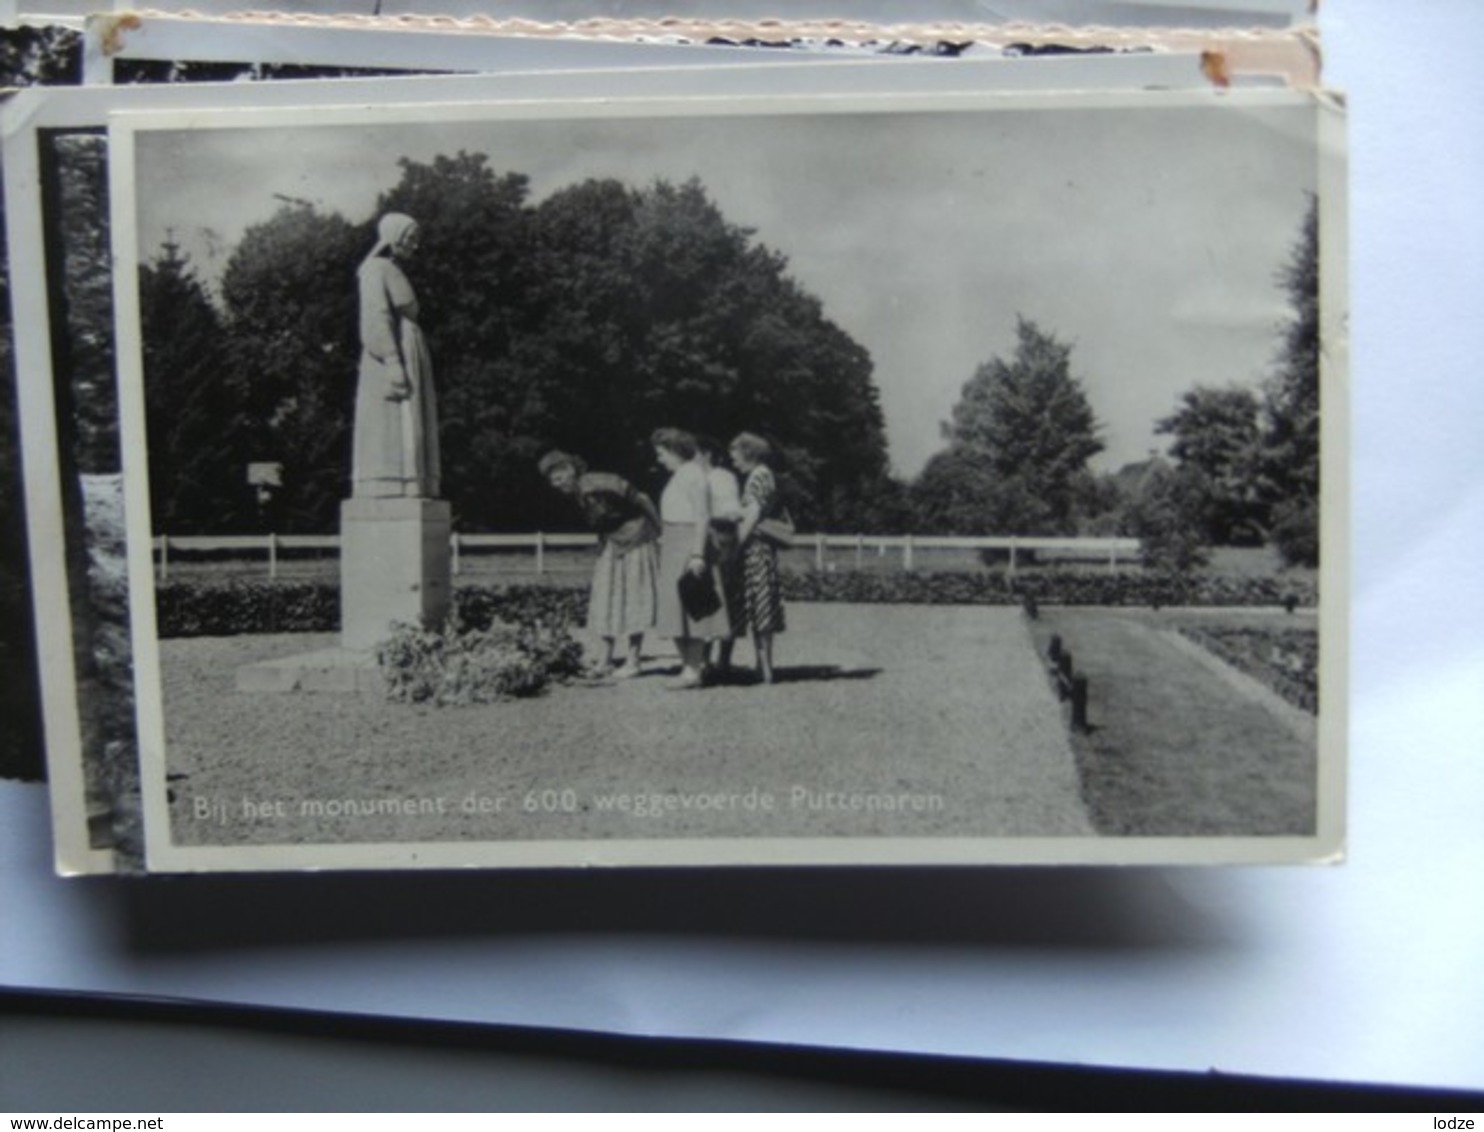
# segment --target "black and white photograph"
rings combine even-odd
[[[159,81],[19,91],[0,107],[0,126],[6,153],[6,228],[15,271],[8,279],[15,316],[12,345],[24,444],[4,454],[8,469],[24,456],[26,474],[9,481],[17,505],[10,518],[29,527],[8,540],[7,617],[20,614],[28,587],[34,599],[40,690],[20,676],[8,686],[18,724],[1,759],[0,776],[46,774],[50,781],[55,865],[65,875],[143,869],[143,833],[123,516],[110,240],[107,123],[111,114],[144,108],[302,106],[322,98],[324,88],[273,73],[274,82],[197,83],[195,70],[172,64]],[[340,78],[333,101],[428,105],[583,97],[726,97],[792,94],[864,94],[1083,89],[1205,88],[1210,81],[1195,54],[1169,53],[961,60],[897,62],[886,68],[862,61],[821,65],[773,59],[765,66],[643,68],[626,55],[621,70],[514,73],[471,78],[425,77],[394,84]],[[6,61],[42,78],[66,66],[67,46],[46,33]],[[387,33],[385,62],[415,69],[445,37]],[[284,51],[283,59],[315,59],[338,68],[365,63],[360,46],[334,40]],[[209,41],[217,58],[234,58],[218,27],[207,36],[159,42],[160,22],[152,20],[147,45],[176,47],[195,59],[193,45]],[[44,772],[39,739],[43,715],[46,735]],[[44,702],[27,724],[37,690]],[[1256,75],[1238,83],[1271,85]],[[18,624],[18,641],[33,634]]]
[[[1343,661],[1320,648],[1321,599],[1344,576],[1319,551],[1344,515],[1321,491],[1321,379],[1335,296],[1320,290],[1321,230],[1331,257],[1337,110],[1307,94],[1237,91],[1070,96],[794,99],[117,116],[110,139],[115,263],[120,392],[135,666],[151,869],[478,864],[1306,860],[1338,851],[1343,733],[1319,713],[1320,692],[1343,694]],[[1324,462],[1344,450],[1326,401]]]

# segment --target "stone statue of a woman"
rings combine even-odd
[[[362,351],[355,411],[352,470],[353,498],[439,498],[440,466],[437,411],[431,360],[418,319],[418,301],[400,265],[417,250],[418,230],[415,220],[399,213],[388,213],[379,220],[377,242],[358,270]]]

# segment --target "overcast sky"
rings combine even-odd
[[[369,217],[377,195],[397,182],[399,156],[424,161],[459,149],[488,153],[494,170],[529,175],[533,200],[590,176],[616,177],[634,185],[699,177],[726,217],[789,258],[790,272],[824,302],[825,313],[870,351],[885,413],[893,467],[909,477],[942,445],[940,426],[980,362],[1012,353],[1018,313],[1073,345],[1072,363],[1103,426],[1107,449],[1095,466],[1114,469],[1164,444],[1152,427],[1193,384],[1257,383],[1270,366],[1288,310],[1276,275],[1288,258],[1317,178],[1314,108],[1304,102],[1258,108],[1207,100],[1198,106],[1095,110],[1083,107],[962,112],[524,122],[498,121],[177,131],[139,135],[137,186],[141,255],[153,257],[170,230],[205,278],[215,279],[246,227],[269,218],[281,204],[274,194],[304,198],[356,221]]]

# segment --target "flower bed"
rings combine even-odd
[[[1319,647],[1317,630],[1287,626],[1279,627],[1186,626],[1180,628],[1181,632],[1230,664],[1258,680],[1297,707],[1315,714],[1318,709],[1318,673]]]
[[[564,624],[553,626],[538,624],[520,625],[497,622],[481,628],[468,628],[451,618],[443,633],[404,627],[377,648],[377,659],[386,681],[388,699],[399,702],[454,706],[487,703],[539,695],[553,682],[568,679],[582,671],[582,649]]]

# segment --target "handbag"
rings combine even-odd
[[[722,607],[722,600],[714,581],[711,570],[698,575],[687,571],[680,576],[677,583],[678,594],[686,617],[696,621],[704,620],[717,612]]]

